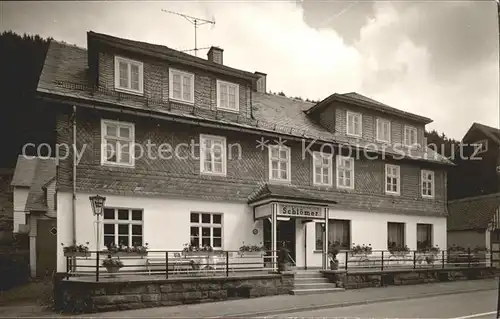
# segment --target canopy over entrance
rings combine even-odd
[[[278,222],[299,219],[304,223],[315,220],[325,222],[325,228],[328,224],[328,207],[338,202],[311,194],[306,190],[294,186],[265,184],[258,189],[249,198],[248,204],[253,208],[254,220],[268,220],[271,224],[271,247],[273,260],[276,260],[277,242],[278,238],[277,229]],[[326,267],[327,261],[327,250],[328,250],[326,237],[327,231],[327,227],[324,234],[325,238],[323,248],[323,266]]]

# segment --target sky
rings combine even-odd
[[[11,30],[17,33],[37,34],[86,48],[86,31],[93,31],[130,39],[165,45],[174,49],[187,50],[194,48],[194,28],[185,18],[164,12],[161,8],[209,20],[215,20],[215,25],[208,24],[198,27],[198,48],[218,46],[224,49],[224,64],[248,71],[259,71],[267,74],[267,89],[274,92],[284,91],[285,95],[320,100],[334,93],[357,92],[402,110],[429,117],[434,120],[426,129],[434,129],[456,139],[461,139],[474,121],[499,128],[499,40],[497,8],[494,1],[340,1],[274,1],[114,1],[0,2],[0,31]],[[197,56],[205,58],[208,50],[200,50]]]

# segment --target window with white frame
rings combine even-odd
[[[405,247],[405,223],[388,222],[388,248],[392,247],[397,248],[401,248]]]
[[[103,217],[103,222],[104,244],[107,248],[111,245],[121,245],[130,247],[135,246],[140,246],[144,245],[143,240],[143,210],[139,209],[111,208],[104,208]]]
[[[138,61],[131,60],[123,57],[115,56],[115,89],[129,92],[139,94],[143,94],[143,63]]]
[[[321,186],[332,186],[332,154],[328,153],[318,152],[313,152],[313,184]]]
[[[102,120],[101,123],[102,151],[101,149],[101,164],[108,164],[124,166],[134,166],[134,158],[133,154],[134,148],[134,123],[121,122],[108,120]]]
[[[269,179],[273,181],[277,181],[290,182],[291,178],[290,173],[290,164],[291,160],[290,155],[290,148],[286,146],[280,145],[269,145]]]
[[[387,142],[389,143],[391,139],[391,127],[390,122],[389,120],[381,119],[377,119],[376,123],[377,123],[376,139],[379,141],[383,142]]]
[[[359,113],[351,112],[347,111],[347,135],[355,136],[357,137],[361,137],[362,133],[362,117],[361,113]]]
[[[200,173],[204,174],[219,175],[226,175],[226,138],[221,136],[205,135],[200,135]]]
[[[421,186],[422,196],[425,197],[434,197],[434,192],[435,186],[434,188],[435,182],[434,173],[433,171],[425,170],[421,170]]]
[[[337,187],[339,188],[354,189],[354,158],[337,155],[336,160],[336,165]]]
[[[400,167],[396,165],[394,165],[386,164],[385,170],[386,172],[386,184],[385,182],[386,188],[386,193],[391,194],[395,194],[399,195],[400,193]]]
[[[217,108],[226,110],[239,112],[239,85],[227,82],[217,80]]]
[[[169,95],[170,99],[172,99],[183,102],[190,103],[190,104],[194,103],[194,74],[173,69],[169,69]]]
[[[404,144],[407,146],[415,146],[417,143],[417,129],[414,127],[405,125],[404,128]]]
[[[432,226],[432,224],[417,224],[417,249],[427,249],[433,247]]]
[[[222,231],[222,214],[218,213],[191,212],[190,217],[190,241],[191,245],[200,247],[203,246],[209,246],[215,249],[222,249],[223,236]]]
[[[351,236],[350,232],[351,226],[351,220],[344,220],[330,219],[328,223],[328,245],[337,245],[341,247],[341,249],[349,250],[351,247]],[[316,241],[315,250],[323,250],[324,232],[324,222],[317,222],[315,226],[316,236]]]

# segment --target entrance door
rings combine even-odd
[[[36,249],[36,269],[37,277],[41,277],[52,276],[52,273],[56,271],[57,247],[57,224],[56,220],[48,219],[37,219],[37,226]]]
[[[276,245],[277,249],[283,246],[283,242],[286,248],[290,251],[290,254],[294,261],[296,260],[296,251],[295,246],[296,242],[295,225],[295,219],[291,219],[288,221],[278,221],[277,228],[277,241]],[[271,238],[272,226],[271,222],[267,219],[265,219],[263,228],[264,234],[264,244],[270,251],[272,248],[272,243]],[[270,257],[271,253],[268,254]]]
[[[295,219],[291,219],[287,221],[278,221],[277,228],[277,248],[284,246],[290,251],[290,254],[294,262],[296,261],[295,232],[296,232],[295,225]]]

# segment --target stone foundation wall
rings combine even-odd
[[[467,280],[493,278],[498,271],[494,268],[484,268],[456,269],[430,269],[424,270],[402,271],[373,272],[355,273],[350,273],[330,271],[323,272],[326,278],[333,282],[337,283],[337,286],[349,289],[354,289],[370,287],[380,287],[390,285],[405,285],[429,283],[444,281]]]
[[[71,280],[60,280],[56,286],[55,298],[57,310],[70,313],[87,313],[145,308],[152,307],[208,302],[240,298],[247,298],[283,294],[288,294],[293,288],[294,283],[293,274],[271,274],[267,275],[255,276],[200,278],[170,279],[161,280],[141,281],[90,282]]]

